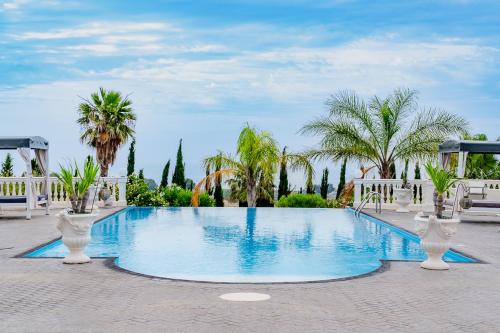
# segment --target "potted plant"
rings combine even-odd
[[[394,190],[396,197],[396,201],[397,207],[396,212],[408,213],[409,211],[408,207],[411,201],[413,192],[407,178],[407,163],[406,168],[402,175],[402,183],[401,187]]]
[[[442,168],[433,166],[430,162],[424,166],[434,186],[434,193],[435,197],[434,204],[434,214],[427,216],[422,213],[415,215],[415,228],[422,241],[420,243],[429,258],[420,264],[422,268],[437,270],[442,270],[449,269],[449,265],[442,260],[442,256],[450,247],[450,239],[457,229],[458,223],[460,222],[459,218],[447,217],[443,216],[444,208],[444,195],[457,181],[452,173]]]
[[[57,227],[62,234],[62,240],[65,246],[69,249],[70,253],[63,259],[64,263],[72,264],[89,262],[90,258],[84,254],[84,250],[90,240],[90,229],[98,215],[96,211],[87,212],[86,209],[88,201],[95,199],[90,197],[91,189],[99,171],[99,166],[91,159],[87,159],[84,165],[83,174],[76,163],[74,169],[71,164],[66,168],[61,166],[60,171],[57,176],[63,187],[68,197],[71,204],[71,208],[64,209],[57,215],[58,219]],[[78,179],[75,183],[72,176],[76,173]]]

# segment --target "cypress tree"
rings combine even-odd
[[[36,177],[42,176],[42,174],[39,166],[37,162],[36,158],[32,158],[31,161],[32,174],[35,178]]]
[[[288,190],[289,186],[288,183],[287,170],[286,157],[285,159],[286,153],[286,147],[284,147],[280,164],[279,187],[278,185],[278,199],[289,194]]]
[[[2,162],[1,176],[4,177],[12,177],[14,176],[13,169],[13,162],[12,157],[10,153],[7,153],[6,157],[3,163]]]
[[[185,166],[183,161],[182,146],[182,138],[179,143],[178,152],[177,150],[176,164],[173,175],[172,179],[172,183],[177,185],[183,188],[185,188],[186,184],[186,181],[184,173]]]
[[[214,198],[216,202],[216,207],[224,207],[224,203],[222,185],[222,179],[220,175],[217,175],[215,179],[215,183]],[[221,162],[219,158],[216,164],[216,172],[220,171],[221,167]]]
[[[161,182],[160,184],[160,188],[163,188],[168,186],[168,177],[170,165],[170,160],[168,160],[168,161],[164,167],[162,174]]]
[[[339,183],[337,188],[336,199],[338,200],[345,186],[345,179],[346,169],[347,159],[344,159],[342,164],[341,169]]]
[[[405,164],[404,169],[401,173],[401,174],[400,178],[402,179],[407,178],[408,172],[408,168],[409,160],[405,160]]]
[[[185,182],[185,189],[191,190],[192,191],[194,187],[194,181],[192,179],[188,178],[187,178]]]
[[[327,198],[328,190],[328,177],[329,173],[328,168],[325,168],[323,172],[323,174],[320,189],[321,196],[324,200],[325,199]]]
[[[128,160],[127,167],[127,176],[131,176],[134,172],[135,166],[135,142],[136,144],[135,138],[134,138],[131,143],[129,150]]]
[[[144,174],[143,169],[140,169],[139,173],[138,178],[144,180]]]
[[[420,169],[418,160],[415,165],[414,174],[414,179],[421,179]]]

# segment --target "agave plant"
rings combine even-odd
[[[60,172],[56,174],[57,177],[67,195],[72,207],[73,211],[77,211],[77,191],[74,184],[73,180],[74,170],[73,165],[70,164],[66,167],[60,165]]]
[[[436,197],[435,206],[435,211],[437,218],[443,218],[444,204],[444,195],[457,181],[454,174],[438,166],[435,166],[429,162],[425,165],[425,169],[430,178],[433,183],[435,190]]]
[[[88,201],[90,193],[89,188],[94,182],[100,170],[99,164],[94,163],[93,159],[89,158],[84,162],[83,173],[79,168],[75,160],[74,166],[71,164],[66,167],[60,166],[60,171],[57,175],[57,177],[61,183],[71,203],[73,212],[83,214],[85,211]],[[77,174],[78,179],[74,183],[73,175]]]

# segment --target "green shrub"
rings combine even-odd
[[[131,205],[147,207],[159,207],[163,206],[178,207],[190,207],[191,205],[192,192],[174,184],[163,188],[150,190],[146,180],[132,174],[128,179],[126,191],[127,204]],[[206,193],[201,193],[199,197],[199,207],[215,207],[215,200]]]
[[[177,185],[173,184],[173,185],[163,188],[162,191],[163,198],[165,199],[169,206],[174,207],[187,207],[191,206],[191,202],[192,192],[181,187]]]
[[[143,194],[149,191],[148,184],[142,179],[134,175],[132,175],[128,177],[128,181],[126,187],[126,196],[127,204],[130,205],[135,205],[135,201],[137,197],[141,194]]]
[[[134,175],[131,175],[128,180],[126,192],[127,203],[128,205],[145,206],[151,206],[155,207],[162,206],[168,206],[167,202],[164,198],[162,193],[157,190],[150,190],[148,185],[145,180]]]
[[[340,200],[334,199],[330,199],[332,200],[327,200],[327,207],[332,208],[344,208],[342,202]]]
[[[204,192],[205,193],[201,193],[199,197],[199,207],[215,207],[216,205],[216,200],[206,193]]]
[[[168,206],[168,204],[163,197],[161,192],[160,192],[156,190],[149,190],[147,191],[139,194],[134,200],[134,205],[144,207],[155,207]]]
[[[277,202],[276,205],[278,207],[305,208],[324,208],[328,207],[327,201],[317,194],[289,194],[291,195],[281,197]]]

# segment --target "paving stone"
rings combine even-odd
[[[21,218],[0,218],[0,248],[14,247],[0,251],[0,332],[244,332],[500,332],[500,235],[498,225],[461,224],[454,241],[460,250],[488,262],[487,264],[453,264],[448,272],[423,271],[416,262],[391,262],[388,271],[358,279],[324,283],[277,285],[235,285],[188,283],[142,277],[114,270],[106,266],[104,259],[95,259],[90,264],[73,266],[63,265],[59,259],[37,259],[13,258],[13,256],[57,237],[54,216],[35,215],[29,222]],[[270,300],[252,303],[227,302],[219,299],[219,295],[232,292],[255,292],[272,295]],[[392,223],[410,230],[413,226],[412,216],[408,214],[384,213],[383,218]]]

